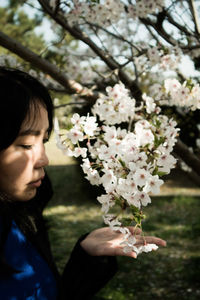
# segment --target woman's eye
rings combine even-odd
[[[20,145],[21,147],[27,150],[28,150],[32,149],[32,145]]]

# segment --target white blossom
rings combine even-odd
[[[93,117],[91,117],[87,116],[84,123],[83,122],[83,127],[85,134],[90,136],[94,136],[94,132],[97,130],[98,126],[98,124],[96,122],[96,117],[91,116]]]
[[[115,188],[117,183],[117,179],[112,170],[104,170],[104,174],[105,173],[101,178],[101,182],[105,189],[107,193],[112,192]]]
[[[90,182],[92,185],[99,185],[100,183],[100,177],[98,171],[94,169],[90,168],[87,172],[87,176],[86,177]]]
[[[67,136],[71,141],[73,144],[77,144],[78,141],[83,141],[84,137],[83,139],[83,133],[79,130],[75,128],[72,128],[67,134]]]
[[[132,247],[132,251],[136,252],[137,255],[143,253],[141,252],[146,252],[146,253],[151,251],[154,250],[154,251],[158,249],[158,246],[155,244],[148,244],[138,247],[134,246]]]
[[[140,187],[144,186],[150,175],[149,172],[148,172],[144,169],[137,169],[133,177],[134,177],[134,178],[136,185],[140,186]]]
[[[109,194],[104,194],[106,195],[102,195],[98,197],[97,196],[97,200],[102,204],[102,211],[106,214],[107,214],[111,206],[112,207],[114,205],[114,201],[112,200],[112,196]]]
[[[87,174],[89,171],[91,167],[91,164],[88,158],[84,158],[83,160],[83,164],[81,164],[81,166],[83,170],[83,172]]]
[[[156,176],[150,176],[147,180],[144,187],[143,191],[146,193],[152,192],[150,193],[154,194],[159,194],[160,190],[160,186],[164,183],[163,180],[159,179],[158,175],[154,175]]]
[[[86,158],[87,154],[87,148],[75,147],[74,151],[73,152],[73,156],[76,157],[83,156],[81,157]]]
[[[85,118],[83,115],[82,117],[77,113],[75,113],[71,118],[71,122],[75,127],[80,128],[81,124],[84,124]]]
[[[148,203],[151,203],[151,200],[148,194],[144,192],[140,191],[137,191],[134,196],[135,200],[134,201],[138,204],[134,206],[137,206],[139,208],[142,206],[147,206]]]
[[[156,106],[156,105],[153,98],[148,96],[145,94],[144,93],[143,98],[146,103],[146,110],[148,114],[149,112],[149,114],[153,112],[155,112]]]
[[[176,163],[176,159],[171,155],[164,154],[162,155],[161,155],[157,161],[157,165],[159,166],[159,170],[168,174],[170,171],[170,169],[174,167]]]

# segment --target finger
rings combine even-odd
[[[124,247],[122,246],[117,246],[111,245],[113,246],[107,245],[108,246],[103,245],[105,246],[100,248],[102,249],[98,249],[99,251],[98,255],[100,256],[104,255],[109,256],[126,256],[134,258],[137,258],[137,256],[135,252],[133,251],[127,252],[129,253],[124,252]]]
[[[113,255],[118,256],[125,256],[135,258],[137,258],[137,256],[135,252],[133,251],[127,252],[129,253],[124,252],[123,248],[115,248],[114,251],[115,249],[114,253],[116,253]]]
[[[166,241],[162,239],[155,237],[149,236],[151,237],[147,236],[149,237],[145,237],[146,242],[150,244],[151,243],[155,244],[159,246],[166,246]]]
[[[144,237],[140,236],[136,236],[136,243],[135,245],[139,246],[137,245],[151,244],[155,244],[159,246],[166,246],[166,241],[156,237],[150,236],[146,236]]]

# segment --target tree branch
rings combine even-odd
[[[140,20],[148,29],[148,26],[152,27],[158,34],[161,37],[170,44],[175,45],[177,44],[177,42],[171,35],[167,33],[163,27],[163,23],[165,19],[166,20],[171,24],[174,26],[188,37],[191,36],[193,36],[193,33],[189,32],[186,28],[175,21],[169,13],[166,12],[168,11],[163,10],[162,12],[158,14],[157,20],[158,21],[154,22],[148,18],[140,18]],[[184,49],[187,50],[198,49],[199,47],[199,45],[194,45],[189,47],[183,44],[179,46],[184,50]],[[196,19],[197,23],[198,23],[198,18]],[[155,39],[155,34],[154,37]]]
[[[122,70],[120,65],[115,61],[113,57],[110,56],[97,46],[89,37],[86,33],[81,31],[79,27],[75,26],[71,27],[68,23],[64,16],[59,13],[59,12],[55,15],[49,4],[47,0],[38,0],[38,1],[43,8],[46,13],[54,19],[60,26],[66,30],[75,38],[82,41],[83,42],[91,48],[105,63],[111,70],[118,70],[118,74],[119,78],[125,85],[125,86],[129,88],[132,93],[132,94],[138,101],[139,103],[142,99],[142,93],[140,89],[136,83],[128,77],[128,75]]]
[[[44,72],[48,74],[59,83],[66,89],[66,93],[71,94],[78,94],[89,100],[93,100],[97,99],[97,93],[96,95],[89,89],[84,87],[80,84],[73,80],[69,80],[65,74],[61,73],[61,71],[56,66],[44,59],[39,56],[32,51],[28,49],[18,42],[4,34],[5,33],[0,32],[0,45],[14,53],[23,59],[29,62],[34,66]]]
[[[190,36],[191,35],[191,31],[190,33],[186,28],[186,27],[183,26],[175,21],[170,14],[166,12],[166,17],[169,23],[176,27],[178,29],[182,32],[185,33],[186,36]]]
[[[190,167],[200,176],[200,160],[195,154],[191,152],[185,144],[179,140],[178,141],[174,148],[174,152]]]
[[[126,43],[131,47],[137,50],[139,54],[142,51],[135,45],[131,42],[126,39],[120,34],[118,35],[101,26],[97,24],[94,24],[90,22],[87,22],[88,25],[96,27],[96,28],[101,30],[108,34],[109,35],[115,38],[116,39]]]
[[[195,25],[195,30],[198,35],[200,34],[200,29],[199,20],[198,18],[196,9],[194,0],[189,0],[189,4],[192,16],[193,16],[193,20]]]
[[[163,26],[163,22],[165,18],[165,12],[163,12],[159,14],[157,18],[157,22],[154,22],[152,21],[148,18],[140,18],[140,20],[144,25],[149,26],[150,26],[155,29],[160,36],[161,37],[170,44],[172,45],[176,45],[177,43],[175,39],[173,39],[173,37],[164,30]]]

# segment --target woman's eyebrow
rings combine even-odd
[[[25,136],[29,135],[38,136],[42,133],[40,132],[42,131],[38,130],[26,129],[28,130],[24,130],[19,133],[19,136]],[[46,128],[48,129],[44,132],[47,133],[49,132],[49,128]]]

